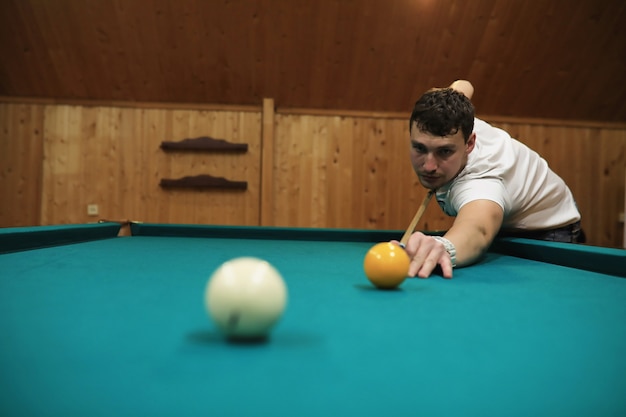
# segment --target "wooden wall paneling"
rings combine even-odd
[[[99,212],[95,219],[118,219],[123,215],[120,170],[121,160],[124,156],[120,151],[120,141],[118,120],[119,110],[111,107],[81,107],[82,120],[81,135],[79,142],[81,146],[82,177],[81,184],[84,188],[81,204],[75,204],[80,216],[87,221],[94,221],[93,217],[85,217],[87,205],[96,204]]]
[[[41,224],[46,225],[62,223],[79,223],[82,219],[77,214],[75,203],[81,204],[81,185],[80,160],[80,112],[73,107],[67,106],[46,106],[45,114],[44,143],[44,155]]]
[[[363,158],[360,165],[355,165],[355,169],[362,169],[360,173],[364,178],[364,189],[354,191],[363,193],[363,199],[361,207],[362,220],[367,228],[380,229],[388,229],[388,217],[389,205],[397,203],[390,198],[392,179],[389,174],[393,156],[390,152],[387,145],[389,139],[384,133],[377,119],[357,119],[354,141],[360,138],[363,149]]]
[[[329,203],[327,197],[328,182],[333,179],[328,178],[327,162],[326,157],[328,153],[329,130],[334,129],[333,122],[333,117],[325,117],[323,118],[309,118],[307,121],[310,128],[308,136],[310,140],[303,140],[304,144],[303,148],[304,152],[300,157],[306,161],[304,167],[310,173],[300,176],[304,181],[301,185],[302,189],[300,194],[299,209],[304,213],[306,213],[307,223],[314,225],[322,225],[327,223],[327,208]]]
[[[142,176],[143,180],[134,194],[141,196],[143,200],[137,207],[143,207],[144,213],[131,213],[132,216],[159,222],[257,225],[259,216],[260,156],[260,113],[177,110],[173,111],[159,110],[144,111],[142,149],[134,154],[143,156],[143,164],[154,162]],[[243,154],[226,152],[163,152],[158,145],[164,140],[179,140],[200,136],[209,136],[227,140],[233,143],[248,143],[248,152]],[[158,186],[161,177],[174,179],[205,174],[237,181],[248,181],[248,187],[246,191],[228,190],[165,190]]]
[[[119,215],[121,208],[118,187],[118,170],[120,154],[118,148],[116,133],[115,115],[111,109],[91,107],[69,106],[46,106],[45,119],[44,173],[41,220],[42,224],[76,223],[93,222],[103,217],[110,218]],[[99,215],[91,217],[87,213],[88,204],[98,204]]]
[[[337,141],[351,141],[351,135],[340,139],[337,132],[345,132],[342,118],[334,116],[279,115],[277,127],[277,154],[275,182],[276,200],[275,207],[276,221],[285,226],[318,227],[330,227],[338,222],[342,209],[350,202],[350,194],[346,193],[349,183],[345,182],[344,171],[336,169],[331,157],[337,148]],[[342,183],[339,200],[334,200],[338,194],[336,186],[338,182]]]
[[[599,140],[597,140],[598,130],[591,128],[551,127],[555,132],[561,136],[562,140],[558,147],[541,149],[542,154],[548,161],[551,167],[561,176],[571,189],[582,216],[582,226],[590,242],[598,242],[599,230],[599,224],[597,216],[600,212],[598,205],[601,197],[598,192],[598,181],[597,168],[602,161],[594,157],[598,155]],[[558,153],[562,158],[556,158]]]
[[[602,234],[596,237],[599,245],[619,247],[622,228],[619,219],[619,214],[622,210],[623,193],[625,186],[623,182],[625,173],[623,168],[626,164],[626,133],[602,128],[598,133],[598,139],[600,143],[600,169],[598,170],[601,207],[603,212],[598,213],[599,220],[599,230]],[[598,203],[594,202],[595,207],[598,212]]]
[[[268,206],[272,226],[404,229],[426,194],[412,171],[408,157],[408,129],[405,117],[361,114],[340,115],[327,112],[297,113],[277,111],[273,118],[272,172],[270,176],[273,193],[270,202],[261,202],[262,136],[264,120],[261,110],[214,109],[190,110],[183,106],[168,110],[152,104],[148,107],[9,103],[0,104],[1,139],[0,148],[0,182],[3,201],[0,219],[5,225],[48,224],[94,221],[100,218],[182,223],[257,224]],[[623,246],[623,230],[617,216],[624,210],[626,129],[618,127],[509,119],[494,123],[542,154],[554,170],[568,182],[579,205],[590,244],[615,247]],[[158,186],[160,178],[209,173],[250,182],[246,193],[167,191]],[[247,154],[169,154],[159,149],[162,141],[205,135],[250,145]],[[436,204],[431,203],[418,229],[445,231],[453,221],[441,213]],[[100,217],[87,216],[86,204],[99,204]],[[18,194],[20,209],[4,202]],[[40,203],[41,210],[27,209]]]
[[[354,212],[353,203],[358,205],[358,181],[354,174],[355,159],[352,151],[354,139],[352,120],[336,116],[287,115],[278,115],[276,152],[275,199],[276,223],[283,226],[318,227],[350,227],[354,224],[361,224],[360,215]]]
[[[159,187],[160,178],[175,178],[177,174],[172,173],[175,161],[159,148],[159,143],[165,139],[169,140],[176,138],[174,126],[175,116],[173,110],[161,109],[146,109],[141,112],[140,117],[135,123],[139,123],[141,127],[139,138],[123,138],[130,143],[140,147],[135,152],[126,153],[135,157],[133,163],[140,168],[136,178],[133,182],[134,190],[131,190],[133,196],[141,196],[141,201],[136,205],[142,212],[129,214],[134,219],[149,222],[169,223],[171,218],[179,218],[183,224],[188,217],[187,207],[192,201],[181,201],[181,198],[177,198],[178,192],[169,193]],[[173,210],[177,214],[172,214]]]
[[[410,164],[407,121],[403,119],[394,119],[293,114],[279,114],[277,118],[274,211],[276,224],[284,226],[353,228],[388,229],[402,230],[406,228],[426,193],[418,182]],[[437,207],[432,207],[427,213],[418,227],[430,226],[439,229],[449,227],[449,219],[443,215]]]
[[[352,183],[340,182],[342,199],[347,203],[343,209],[348,211],[352,217],[349,227],[370,228],[375,228],[379,219],[378,213],[385,210],[383,206],[384,196],[380,195],[376,196],[379,190],[377,186],[385,180],[371,171],[383,170],[376,158],[379,144],[379,140],[373,134],[376,130],[372,119],[354,117],[343,121],[351,125],[351,136],[341,139],[352,143],[352,158],[351,165]],[[351,200],[346,201],[349,195]]]
[[[274,200],[273,196],[274,192],[274,154],[276,149],[274,137],[275,133],[275,107],[274,100],[270,98],[263,99],[262,118],[262,126],[260,152],[260,174],[261,178],[260,185],[259,212],[259,225],[266,226],[273,226],[274,222]]]
[[[410,162],[410,135],[408,127],[408,113],[406,120],[382,119],[379,132],[384,138],[384,145],[390,155],[387,182],[387,195],[385,219],[386,228],[405,230],[411,221],[417,209],[421,204],[426,192],[416,180],[416,176]],[[426,219],[422,218],[416,228],[422,228]]]
[[[233,213],[240,213],[235,217],[233,217],[230,224],[259,225],[261,214],[261,207],[262,151],[261,142],[263,126],[263,111],[261,106],[257,111],[251,112],[238,111],[236,115],[237,126],[230,138],[241,143],[245,143],[249,145],[247,153],[238,155],[228,155],[229,163],[233,171],[233,178],[248,181],[248,186],[244,195],[238,197],[232,193],[233,201],[229,209]]]
[[[118,147],[120,155],[119,178],[118,185],[122,201],[122,207],[120,212],[116,214],[121,220],[150,221],[147,211],[152,193],[156,192],[156,188],[149,188],[151,170],[149,165],[150,159],[147,153],[151,151],[151,143],[145,143],[149,136],[144,134],[144,125],[143,121],[146,110],[141,108],[118,108]],[[154,158],[159,157],[155,149]],[[153,215],[154,222],[159,216]],[[163,114],[164,110],[154,110]]]
[[[18,104],[0,103],[0,227],[29,226],[38,225],[40,221],[42,180],[43,142],[43,119],[44,110],[43,106],[35,104]]]
[[[333,121],[333,128],[328,131],[329,139],[326,164],[329,181],[327,185],[327,227],[336,228],[358,228],[362,221],[354,212],[354,206],[358,198],[360,189],[355,182],[360,177],[354,173],[354,167],[358,160],[355,158],[361,154],[357,151],[360,147],[353,134],[355,122],[350,118],[336,117]]]
[[[324,146],[320,142],[320,136],[315,134],[315,118],[305,116],[300,119],[301,134],[294,137],[295,141],[293,143],[292,163],[298,165],[294,171],[294,176],[288,180],[293,181],[292,186],[295,192],[294,196],[295,200],[291,208],[291,215],[295,220],[297,226],[306,227],[320,227],[320,224],[313,222],[312,213],[314,202],[318,197],[320,189],[320,184],[314,183],[313,178],[314,161],[313,146],[314,141],[316,147]]]
[[[383,229],[393,228],[392,208],[401,208],[404,203],[405,198],[400,198],[396,195],[398,181],[407,176],[401,174],[411,170],[407,160],[400,155],[393,152],[394,148],[393,144],[396,140],[404,142],[406,138],[393,135],[391,131],[386,131],[385,120],[375,119],[357,119],[355,123],[355,133],[354,140],[361,146],[363,159],[360,164],[355,164],[356,172],[363,176],[364,180],[363,188],[354,190],[364,195],[361,204],[362,223],[368,228]],[[405,216],[396,216],[395,222],[400,221],[399,217],[407,217],[406,224],[411,220],[411,215]],[[400,158],[404,159],[402,163],[396,163]]]
[[[86,222],[101,219],[188,223],[237,224],[256,225],[259,217],[260,133],[260,112],[231,112],[67,106],[47,106],[45,127],[46,137],[42,210],[42,224]],[[166,153],[158,146],[163,140],[180,139],[204,135],[225,138],[233,142],[250,144],[247,154],[194,152]],[[189,190],[171,191],[158,186],[161,178],[174,178],[205,174],[249,182],[249,188],[244,192],[217,190],[207,191]],[[87,204],[98,204],[100,212],[98,217],[87,217]]]
[[[121,122],[119,139],[121,151],[124,156],[120,169],[120,177],[122,185],[122,193],[124,197],[124,217],[134,221],[157,222],[167,222],[172,209],[169,194],[160,189],[159,184],[161,178],[168,177],[171,170],[171,161],[166,153],[159,148],[159,144],[164,140],[173,140],[173,116],[171,110],[161,109],[121,109]]]
[[[275,164],[273,206],[273,225],[278,226],[301,225],[298,221],[296,202],[299,197],[300,191],[299,187],[300,179],[299,172],[300,164],[291,163],[300,159],[299,143],[298,139],[302,140],[301,131],[303,125],[300,121],[301,115],[277,115],[277,122],[275,134],[275,141],[274,164]]]
[[[234,143],[249,143],[248,152],[243,154],[223,153],[218,152],[190,154],[192,162],[188,164],[183,164],[183,171],[188,172],[187,169],[195,170],[194,174],[200,174],[207,173],[211,175],[230,179],[234,181],[248,181],[248,187],[244,192],[233,190],[217,190],[200,193],[186,193],[194,196],[196,213],[195,222],[204,223],[258,225],[259,217],[260,179],[260,147],[261,125],[260,112],[253,113],[231,112],[204,112],[193,114],[196,121],[189,133],[194,137],[200,130],[207,131],[212,131],[214,136],[226,139]]]
[[[162,222],[211,223],[211,214],[222,211],[224,197],[216,198],[215,191],[220,194],[222,190],[166,190],[159,188],[155,193],[159,201],[165,201],[170,209],[169,216],[160,216]],[[164,169],[166,165],[160,165],[159,174],[160,178],[167,178],[176,179],[188,176],[207,174],[218,177],[220,176],[234,180],[230,175],[224,172],[218,173],[220,165],[217,160],[223,158],[211,152],[192,152],[168,153],[160,152],[158,160],[163,164],[167,164],[168,170]],[[172,131],[160,133],[171,135],[171,140],[178,140],[206,135],[218,138],[223,138],[214,134],[200,133],[203,129],[221,130],[224,125],[231,124],[226,116],[219,118],[213,114],[193,114],[187,111],[172,111],[168,116],[172,119]],[[226,222],[230,213],[224,213]],[[207,197],[213,196],[213,202]]]

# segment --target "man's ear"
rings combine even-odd
[[[472,151],[474,149],[476,137],[476,133],[474,132],[472,132],[466,143],[466,154],[469,155]]]

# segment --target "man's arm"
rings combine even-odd
[[[489,200],[475,200],[464,205],[459,211],[452,226],[447,232],[444,237],[453,243],[456,249],[456,254],[457,266],[464,266],[469,265],[477,261],[486,251],[500,229],[503,221],[504,214],[501,206],[494,202]]]

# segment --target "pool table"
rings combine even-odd
[[[626,250],[499,238],[478,265],[456,269],[452,280],[435,275],[429,279],[408,278],[397,290],[377,290],[366,280],[362,267],[364,255],[374,243],[398,238],[402,231],[384,231],[147,224],[106,222],[95,224],[1,229],[0,237],[0,415],[5,416],[457,416],[626,416]],[[208,278],[222,262],[240,256],[255,256],[271,262],[285,278],[289,296],[286,311],[267,339],[256,343],[235,343],[224,339],[205,312],[203,295]]]

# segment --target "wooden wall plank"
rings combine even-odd
[[[17,226],[29,226],[38,225],[40,221],[42,177],[43,143],[43,106],[32,104],[2,104],[0,108],[0,227]]]
[[[275,150],[274,135],[275,113],[274,99],[263,99],[261,149],[261,165],[260,204],[259,211],[260,213],[259,224],[265,226],[272,226],[274,221],[274,213],[273,196],[274,190],[273,186],[274,180],[274,154]]]
[[[78,188],[80,181],[78,167],[79,160],[77,155],[81,145],[77,130],[79,113],[68,106],[60,106],[56,107],[46,107],[45,111],[44,144],[44,152],[42,202],[41,225],[57,223],[57,219],[63,219],[62,223],[72,223],[79,222],[83,219],[77,206],[72,212],[68,208],[78,202],[84,208],[84,203],[80,197],[80,192]]]

